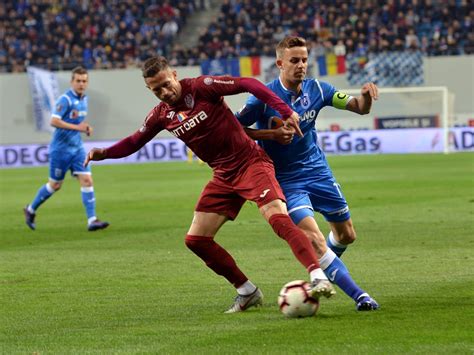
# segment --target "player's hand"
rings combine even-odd
[[[303,137],[303,134],[299,126],[299,116],[296,112],[292,112],[294,113],[287,119],[284,122],[286,127],[292,127],[295,131],[295,132],[298,136]]]
[[[368,96],[373,99],[376,100],[378,99],[378,88],[375,83],[369,82],[363,85],[361,89],[361,94],[364,96]]]
[[[97,161],[102,160],[106,158],[106,154],[105,149],[101,148],[93,148],[93,149],[89,151],[83,164],[85,168],[88,165],[90,161]]]
[[[89,125],[87,125],[86,132],[85,132],[87,136],[91,136],[93,132],[93,127]]]
[[[81,132],[85,133],[87,136],[91,136],[93,131],[93,128],[89,124],[85,122],[81,122],[78,126],[78,130]]]
[[[286,145],[291,143],[293,139],[295,133],[295,129],[290,126],[284,125],[274,130],[274,138],[272,138],[280,144]]]

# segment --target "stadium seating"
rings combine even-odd
[[[466,0],[454,0],[447,2],[432,0],[371,0],[363,1],[321,0],[317,1],[299,0],[272,1],[256,0],[222,0],[220,16],[201,32],[198,45],[187,49],[175,41],[177,33],[196,9],[195,0],[153,1],[149,0],[127,1],[84,0],[80,1],[57,2],[39,0],[34,2],[22,1],[9,1],[0,7],[0,72],[13,72],[24,71],[29,64],[53,70],[68,70],[79,64],[91,68],[123,68],[139,65],[143,59],[151,55],[162,54],[167,56],[173,65],[197,65],[202,59],[245,56],[274,55],[274,44],[286,35],[294,34],[305,37],[313,49],[323,53],[332,52],[343,55],[356,52],[363,53],[409,49],[418,49],[428,56],[474,54],[474,3]]]
[[[299,35],[309,40],[312,47],[323,52],[336,52],[340,54],[377,52],[409,49],[419,49],[427,56],[474,54],[474,36],[473,32],[474,6],[472,2],[464,0],[452,1],[381,0],[353,1],[332,0],[304,1],[299,0],[271,1],[224,0],[219,18],[201,36],[199,46],[201,52],[205,52],[209,58],[219,58],[233,56],[274,55],[274,44],[286,35]]]
[[[83,0],[79,1],[55,2],[44,0],[32,1],[8,1],[0,6],[0,72],[11,72],[24,71],[26,66],[33,65],[53,70],[68,70],[80,64],[88,68],[123,68],[134,66],[148,56],[155,54],[170,54],[171,44],[180,28],[185,24],[188,17],[195,9],[194,0],[152,1],[146,0],[126,1]]]

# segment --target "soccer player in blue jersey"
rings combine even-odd
[[[106,228],[110,223],[97,219],[95,208],[95,197],[90,167],[84,167],[83,163],[86,156],[81,136],[81,132],[91,136],[93,131],[92,127],[84,121],[87,115],[88,103],[85,93],[88,85],[88,71],[80,66],[72,70],[71,88],[64,93],[57,101],[51,119],[51,124],[55,129],[49,150],[50,167],[49,172],[49,181],[39,189],[33,201],[24,208],[25,221],[30,229],[35,230],[35,219],[37,209],[54,193],[59,190],[68,170],[78,178],[80,184],[83,204],[85,208],[88,221],[88,230],[93,231]]]
[[[322,151],[317,143],[317,134],[315,123],[319,111],[326,106],[332,106],[339,109],[344,109],[360,114],[367,114],[370,110],[373,99],[377,99],[378,91],[376,84],[368,83],[362,86],[360,97],[352,97],[339,91],[330,84],[314,79],[305,78],[308,64],[308,52],[305,39],[298,37],[286,37],[277,46],[276,51],[277,57],[276,64],[280,72],[280,77],[266,85],[273,91],[295,111],[300,115],[300,127],[304,137],[294,136],[294,129],[283,124],[275,111],[253,96],[249,97],[244,107],[236,115],[243,126],[250,126],[256,123],[258,129],[245,128],[251,138],[256,139],[273,160],[277,178],[284,192],[287,202],[288,211],[294,223],[303,230],[311,241],[319,257],[321,266],[330,280],[336,284],[355,301],[357,310],[374,310],[379,307],[377,302],[373,299],[354,282],[340,257],[348,245],[355,240],[356,234],[350,217],[349,208],[339,185],[336,181]],[[314,218],[314,211],[321,213],[330,224],[331,230],[327,243]]]

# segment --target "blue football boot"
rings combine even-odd
[[[35,224],[34,219],[35,221],[36,214],[32,213],[28,210],[28,204],[23,210],[25,218],[25,221],[28,226],[31,230],[35,230]]]
[[[94,231],[107,228],[109,225],[109,223],[104,221],[99,221],[101,220],[96,219],[88,225],[88,231]]]
[[[364,293],[358,297],[356,307],[357,311],[369,311],[376,310],[379,308],[379,304],[372,298],[366,293]]]

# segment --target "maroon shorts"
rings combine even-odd
[[[215,175],[213,178],[205,187],[196,206],[195,210],[201,212],[210,212],[225,215],[231,220],[235,219],[246,200],[254,201],[260,207],[272,201],[279,199],[285,201],[284,195],[275,177],[274,168],[271,162],[260,158],[248,163],[246,168],[243,173],[230,179],[224,179]]]

